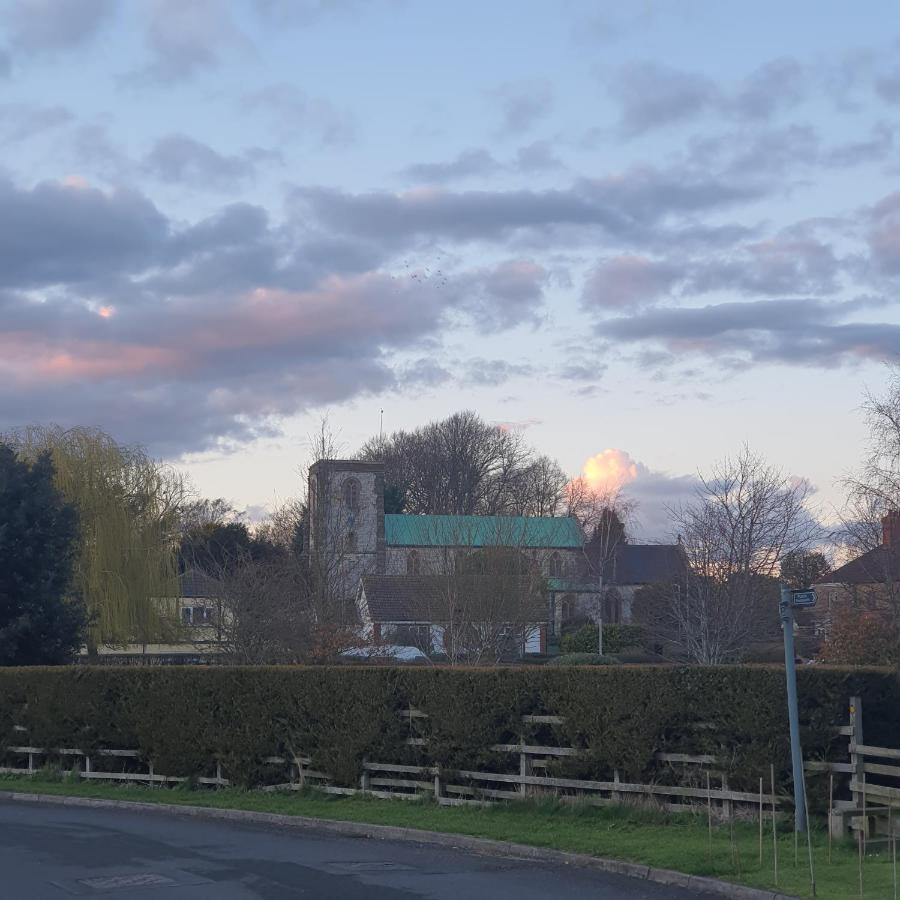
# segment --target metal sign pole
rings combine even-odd
[[[779,607],[784,639],[786,676],[794,793],[795,831],[802,833],[807,830],[804,774],[799,731],[799,719],[794,642],[793,593],[788,587],[782,587]]]

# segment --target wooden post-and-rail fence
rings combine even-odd
[[[551,794],[561,800],[605,804],[651,802],[672,810],[704,805],[721,818],[758,811],[762,807],[789,806],[787,799],[769,794],[731,790],[718,758],[709,754],[655,753],[656,760],[682,772],[684,784],[648,784],[624,781],[617,770],[609,781],[551,776],[547,771],[555,759],[579,756],[581,749],[538,742],[531,735],[536,727],[562,725],[563,718],[551,715],[525,715],[519,742],[493,745],[491,751],[518,759],[518,770],[496,772],[447,770],[433,764],[413,765],[364,760],[359,787],[334,786],[328,773],[313,768],[309,756],[271,756],[262,761],[283,771],[288,781],[262,786],[263,790],[298,790],[310,785],[334,794],[364,794],[393,799],[416,799],[428,794],[443,805],[481,804]],[[860,697],[850,699],[848,724],[836,728],[838,734],[848,739],[848,761],[805,761],[806,772],[813,777],[825,774],[829,779],[829,827],[832,837],[843,837],[851,830],[873,844],[897,829],[900,812],[900,749],[865,744]],[[213,787],[230,786],[219,762],[210,765],[208,776],[193,778],[158,773],[139,750],[105,748],[88,751],[72,748],[43,748],[24,744],[4,748],[13,765],[0,766],[0,773],[34,775],[52,761],[83,779],[164,785],[192,782]],[[424,749],[429,742],[420,734],[429,717],[423,712],[412,708],[400,712],[411,728],[407,745]],[[27,730],[14,726],[24,737]]]
[[[782,799],[768,794],[730,790],[726,775],[715,768],[719,763],[715,756],[678,753],[656,753],[656,760],[682,770],[686,784],[648,784],[625,781],[617,770],[609,781],[549,776],[547,769],[555,759],[580,756],[581,749],[536,742],[527,735],[537,726],[563,725],[563,718],[550,715],[523,715],[521,737],[518,743],[492,745],[492,751],[518,758],[518,771],[489,772],[466,770],[444,770],[434,764],[411,765],[365,760],[359,786],[354,788],[335,786],[328,773],[313,769],[309,756],[269,757],[263,762],[284,768],[288,781],[262,786],[264,790],[296,790],[312,785],[326,792],[340,794],[363,793],[383,798],[415,799],[427,794],[443,805],[483,804],[550,794],[562,800],[606,804],[649,802],[674,810],[696,805],[714,807],[718,817],[727,818],[739,811],[756,813],[761,803],[781,805]],[[230,785],[219,763],[215,763],[215,776],[189,778],[158,773],[139,750],[101,749],[88,752],[70,748],[52,749],[24,745],[7,747],[5,752],[25,765],[0,766],[0,772],[33,775],[38,772],[37,758],[47,763],[56,758],[79,778],[151,784],[176,784],[190,781],[219,788]],[[426,739],[413,733],[429,718],[420,710],[406,709],[400,714],[409,721],[411,734],[406,743],[414,747],[427,747]],[[709,788],[698,775],[698,769],[715,777],[717,784]]]
[[[840,734],[848,738],[848,762],[807,763],[807,771],[828,772],[833,780],[835,774],[840,777],[839,788],[850,792],[850,799],[833,799],[829,813],[829,829],[832,837],[845,837],[851,828],[867,843],[886,842],[896,833],[900,816],[900,748],[889,748],[866,744],[864,739],[862,702],[860,697],[851,697],[849,707],[849,723],[839,729]]]

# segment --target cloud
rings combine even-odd
[[[632,539],[663,542],[674,540],[669,509],[692,496],[698,483],[697,478],[692,475],[674,476],[664,472],[654,471],[643,463],[636,460],[627,452],[618,448],[609,448],[589,458],[583,466],[582,474],[592,488],[609,495],[619,492],[624,499],[633,503],[635,507],[629,526]]]
[[[867,240],[872,260],[879,271],[891,276],[900,274],[900,191],[887,196],[864,214],[867,224]]]
[[[271,426],[273,419],[308,408],[390,388],[399,383],[390,363],[391,353],[408,348],[439,329],[444,299],[419,287],[399,286],[388,277],[371,274],[349,279],[332,276],[309,291],[291,292],[262,288],[231,293],[225,285],[214,295],[169,296],[125,303],[109,316],[100,316],[73,297],[47,306],[22,297],[6,301],[0,332],[0,368],[3,372],[0,400],[5,425],[33,419],[102,424],[118,434],[150,443],[156,450],[199,449],[224,436],[243,439]]]
[[[12,70],[12,65],[9,53],[0,46],[0,79],[9,77]]]
[[[219,65],[224,50],[250,50],[249,41],[233,22],[229,12],[229,6],[215,0],[148,0],[146,38],[151,61],[126,77],[125,81],[137,84],[152,82],[170,83],[189,79],[202,70]]]
[[[500,114],[499,134],[507,136],[521,134],[530,130],[536,123],[550,114],[554,105],[553,90],[547,81],[532,81],[530,82],[507,82],[493,89],[490,95]]]
[[[646,472],[646,467],[640,466],[624,451],[614,448],[607,449],[589,458],[583,466],[582,474],[589,486],[593,489],[608,493],[613,493],[619,490],[626,484],[632,482],[638,478],[642,469]]]
[[[876,91],[879,97],[884,101],[891,104],[900,104],[900,67],[892,69],[892,71],[879,77],[876,81]]]
[[[101,273],[107,278],[136,266],[146,268],[158,262],[169,231],[169,223],[150,201],[134,191],[118,190],[106,193],[94,188],[81,188],[54,182],[43,182],[28,190],[16,188],[10,181],[0,179],[0,269],[0,287],[26,287],[67,282],[79,282]]]
[[[688,291],[703,293],[719,290],[730,290],[750,294],[775,296],[789,294],[832,294],[839,288],[837,278],[840,268],[840,263],[831,247],[815,239],[782,235],[773,239],[746,244],[730,256],[706,259],[694,266],[689,278]]]
[[[73,120],[74,116],[68,109],[60,105],[46,106],[17,103],[0,104],[0,143],[7,145],[25,141],[37,135],[67,124]]]
[[[544,290],[549,279],[549,273],[541,266],[527,259],[516,259],[505,261],[493,267],[474,271],[461,276],[457,286],[463,298],[459,308],[471,316],[482,329],[493,331],[501,330],[527,322],[536,323],[543,300]]]
[[[766,120],[782,109],[795,106],[806,97],[806,70],[797,60],[790,58],[779,58],[762,65],[740,84],[730,99],[724,103],[724,111],[736,117],[755,121]]]
[[[45,182],[27,190],[0,181],[0,405],[3,427],[37,420],[100,425],[125,440],[140,440],[165,453],[202,449],[222,440],[244,440],[274,431],[281,416],[378,391],[433,385],[453,376],[469,385],[497,384],[532,370],[526,365],[480,358],[464,361],[458,376],[425,359],[423,350],[434,352],[447,328],[462,316],[484,328],[501,328],[535,317],[547,273],[529,261],[515,260],[441,279],[398,278],[364,267],[374,261],[360,243],[314,233],[294,219],[274,224],[261,207],[235,203],[207,218],[184,226],[172,222],[147,199],[134,191],[102,191],[75,177],[65,183]]]
[[[598,263],[587,276],[582,294],[582,304],[588,308],[625,308],[641,306],[659,299],[685,276],[683,268],[671,262],[634,255],[622,255],[605,259]]]
[[[170,134],[158,140],[144,159],[144,170],[166,182],[218,189],[233,190],[237,183],[255,177],[258,162],[275,158],[279,155],[259,148],[252,148],[239,155],[222,155],[207,145],[182,134]]]
[[[795,233],[785,232],[769,239],[744,243],[718,252],[713,247],[693,258],[682,255],[675,259],[660,259],[634,254],[624,254],[602,259],[587,273],[582,292],[582,306],[598,316],[614,309],[635,309],[656,304],[667,296],[693,296],[718,291],[742,293],[753,296],[776,296],[810,294],[832,294],[838,291],[842,265],[831,246],[800,230]]]
[[[710,78],[649,62],[634,62],[623,65],[612,77],[608,86],[611,96],[618,102],[620,109],[620,129],[627,137],[633,137],[653,129],[682,122],[715,108],[719,95],[715,84]]]
[[[462,151],[450,160],[439,162],[415,163],[401,171],[402,176],[422,184],[440,185],[472,178],[488,177],[503,172],[531,174],[564,168],[563,164],[553,153],[552,145],[547,141],[536,141],[518,148],[513,159],[506,163],[501,163],[488,151],[483,148],[470,148]]]
[[[519,171],[527,174],[564,168],[563,164],[553,153],[552,145],[547,141],[535,141],[518,149],[516,153],[515,166]]]
[[[643,165],[605,178],[581,179],[562,189],[497,191],[479,190],[456,192],[437,188],[417,189],[401,193],[376,192],[351,194],[333,188],[305,187],[294,189],[292,197],[300,215],[310,215],[323,226],[343,234],[350,234],[383,242],[406,242],[417,239],[490,240],[506,239],[524,231],[538,232],[546,239],[547,232],[567,227],[566,240],[572,240],[572,229],[577,229],[581,241],[599,231],[623,240],[644,242],[653,238],[662,230],[662,224],[676,217],[723,209],[759,197],[765,192],[758,186],[737,183],[681,170],[662,170]],[[703,240],[710,240],[710,230],[704,229]]]
[[[521,363],[512,363],[504,360],[477,358],[471,358],[460,363],[461,373],[460,379],[464,385],[480,387],[495,387],[503,384],[514,378],[531,376],[534,371],[532,365]]]
[[[252,0],[252,4],[262,17],[279,25],[290,25],[309,26],[330,15],[348,13],[362,6],[361,0]]]
[[[116,7],[116,0],[36,0],[8,0],[1,9],[11,45],[14,50],[33,53],[69,50],[87,43],[111,17]]]
[[[244,112],[264,114],[269,120],[274,131],[283,136],[298,136],[312,135],[316,141],[325,146],[346,146],[354,142],[356,135],[355,125],[348,114],[340,112],[327,100],[310,96],[296,85],[286,82],[279,82],[245,94],[239,101],[239,108]]]
[[[893,136],[893,128],[885,123],[876,123],[871,130],[871,136],[867,139],[859,141],[853,141],[838,145],[825,152],[823,160],[825,165],[836,167],[847,167],[863,164],[883,161],[892,153],[894,145]]]
[[[605,78],[607,91],[619,107],[619,128],[624,137],[635,137],[654,130],[687,122],[704,115],[713,114],[727,119],[756,122],[767,120],[782,110],[796,105],[806,97],[806,73],[804,67],[794,59],[780,58],[762,65],[731,90],[723,89],[710,78],[702,74],[674,68],[649,61],[625,63]]]
[[[622,343],[650,343],[681,357],[692,354],[717,358],[727,365],[742,367],[752,363],[777,363],[818,367],[828,367],[864,360],[896,360],[900,343],[900,326],[886,322],[844,321],[856,312],[886,305],[882,297],[864,297],[835,303],[809,299],[789,299],[723,303],[700,307],[653,309],[628,317],[610,319],[598,324],[597,329],[604,338]]]
[[[468,178],[493,174],[503,168],[488,151],[478,148],[472,148],[462,151],[452,160],[445,162],[415,164],[404,169],[402,174],[414,180],[431,184],[438,184]]]

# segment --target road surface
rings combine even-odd
[[[493,858],[459,850],[409,843],[340,836],[307,830],[192,818],[160,813],[0,801],[0,896],[13,900],[65,900],[66,896],[101,897],[111,900],[201,900],[284,900],[288,898],[323,898],[327,900],[481,900],[535,900],[549,898],[605,900],[682,900],[712,896],[612,874],[527,860]]]

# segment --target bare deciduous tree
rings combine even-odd
[[[431,555],[423,554],[421,572],[428,582],[423,610],[427,619],[435,625],[432,652],[442,653],[451,664],[483,664],[521,655],[529,638],[537,635],[539,627],[548,621],[549,610],[544,551],[528,546],[527,535],[519,520],[499,518],[492,523],[492,532],[486,535],[483,527],[462,519],[451,524],[452,534],[443,529],[433,536]]]
[[[787,553],[807,548],[818,537],[818,526],[807,507],[810,489],[807,483],[790,478],[745,448],[737,457],[718,464],[699,484],[694,499],[672,511],[675,528],[680,535],[687,563],[684,578],[662,589],[640,592],[635,603],[635,616],[661,645],[667,655],[706,664],[724,663],[742,655],[749,643],[777,627],[777,594],[774,577],[778,574],[781,560]]]
[[[863,406],[869,433],[867,453],[861,471],[844,480],[854,509],[876,519],[888,511],[900,509],[900,366],[894,366],[891,371],[888,388],[882,397],[867,393]],[[874,529],[870,529],[867,533],[871,535]]]
[[[402,431],[369,440],[358,453],[360,460],[385,462],[387,486],[403,495],[406,512],[416,514],[480,515],[554,515],[562,506],[566,477],[557,464],[549,458],[537,456],[518,433],[486,422],[473,412],[465,411],[408,432]]]

